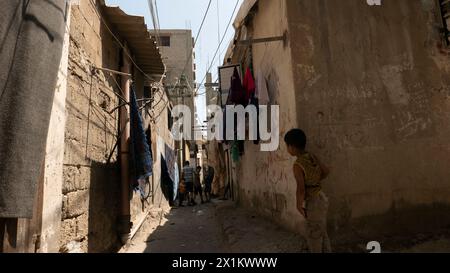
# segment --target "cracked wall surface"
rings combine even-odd
[[[249,30],[253,38],[275,37],[288,30],[288,42],[285,48],[282,43],[272,42],[253,45],[253,65],[256,77],[263,71],[272,104],[280,105],[280,148],[272,153],[264,153],[250,141],[246,142],[244,155],[235,167],[238,200],[243,206],[251,208],[293,230],[302,233],[303,219],[296,210],[295,201],[296,184],[292,172],[293,159],[288,154],[282,140],[285,132],[295,126],[304,129],[309,139],[307,149],[320,157],[322,161],[331,167],[331,176],[324,181],[324,191],[330,197],[329,226],[333,235],[347,232],[356,239],[355,229],[370,237],[377,234],[437,228],[450,224],[450,218],[441,216],[450,206],[449,168],[450,150],[450,53],[440,37],[436,26],[440,20],[435,0],[415,0],[383,1],[382,6],[370,6],[364,1],[357,0],[341,1],[322,0],[314,1],[276,1],[260,0]],[[430,219],[428,226],[420,225],[411,210]]]
[[[329,217],[332,229],[337,233],[342,229],[357,222],[367,230],[371,229],[370,218],[379,231],[410,230],[425,228],[417,220],[401,217],[403,211],[416,209],[418,216],[423,211],[437,215],[450,204],[449,171],[448,164],[450,157],[450,102],[448,94],[450,87],[450,56],[445,49],[436,27],[440,20],[435,0],[414,0],[384,1],[380,7],[367,6],[364,1],[295,1],[287,0],[294,76],[298,126],[306,131],[309,138],[308,149],[316,154],[332,168],[331,176],[324,182],[326,192],[331,198]],[[448,217],[437,217],[432,226],[444,226],[450,222]],[[440,212],[427,208],[439,205]],[[382,228],[374,223],[383,222]],[[404,219],[399,222],[392,219]]]

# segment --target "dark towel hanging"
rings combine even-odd
[[[147,178],[152,175],[152,168],[153,163],[149,145],[148,144],[148,139],[145,133],[142,118],[141,116],[133,87],[131,87],[130,94],[130,173],[132,178],[132,182],[131,182],[133,186],[138,186],[138,180]]]

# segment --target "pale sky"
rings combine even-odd
[[[216,50],[219,44],[220,39],[224,33],[233,11],[236,1],[240,2],[235,14],[236,15],[243,0],[212,0],[212,3],[195,49],[197,69],[197,78],[198,84],[203,79]],[[192,34],[195,39],[208,4],[210,0],[156,0],[158,10],[161,29],[192,29]],[[144,16],[148,27],[153,28],[150,12],[147,0],[106,0],[107,5],[112,6],[120,6],[127,14]],[[234,29],[231,24],[219,51],[221,57],[217,56],[212,67],[213,81],[217,80],[217,66],[221,65],[226,50],[234,34]],[[206,120],[205,95],[196,98],[196,103],[200,122]],[[203,93],[203,88],[198,93]]]

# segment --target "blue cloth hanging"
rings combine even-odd
[[[141,115],[139,111],[139,107],[137,102],[135,93],[133,88],[131,86],[130,95],[130,163],[130,174],[132,179],[132,185],[136,187],[139,185],[138,181],[147,178],[152,175],[153,162],[149,146],[147,142],[147,138],[145,132]]]

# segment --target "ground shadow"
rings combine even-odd
[[[150,230],[150,234],[145,240],[146,247],[143,253],[221,253],[228,252],[224,245],[224,237],[222,237],[222,231],[215,214],[216,213],[213,203],[201,204],[203,205],[181,207],[177,208],[172,208],[170,212],[165,218],[161,224],[155,227],[147,227],[147,230]],[[155,218],[154,222],[159,222]]]

